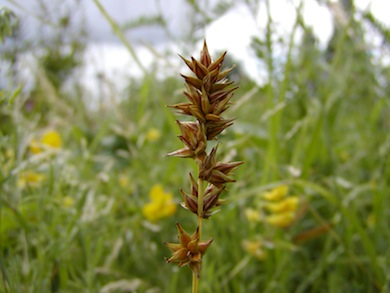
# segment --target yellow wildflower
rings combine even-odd
[[[17,184],[19,188],[34,187],[38,187],[45,178],[46,177],[42,174],[37,173],[32,171],[28,171],[19,175],[19,178]]]
[[[295,220],[296,216],[296,211],[298,207],[299,202],[299,198],[296,196],[292,196],[286,197],[288,192],[288,185],[282,185],[277,187],[263,195],[263,198],[268,201],[264,206],[270,213],[265,217],[265,222],[272,226],[283,228],[287,227],[293,224]]]
[[[50,131],[45,132],[41,138],[40,141],[35,140],[37,139],[32,139],[29,146],[30,150],[33,154],[37,154],[42,152],[46,150],[47,149],[57,149],[61,148],[62,144],[62,140],[60,135],[57,131],[53,130],[48,130]]]
[[[38,153],[42,152],[42,150],[40,146],[40,144],[36,139],[32,139],[30,142],[29,146],[30,152],[34,154],[38,154]]]
[[[262,242],[259,240],[252,241],[248,240],[244,240],[242,243],[242,246],[245,251],[256,258],[260,260],[264,260],[267,256],[266,252],[262,249]]]
[[[285,212],[281,213],[278,213],[270,215],[265,217],[265,222],[272,226],[278,227],[280,228],[284,228],[289,226],[294,222],[295,218],[295,213],[293,212]]]
[[[15,153],[13,149],[9,148],[6,150],[5,156],[7,159],[12,160],[15,158]]]
[[[155,222],[160,219],[166,217],[173,215],[176,211],[177,206],[174,201],[171,193],[164,192],[163,188],[159,183],[151,188],[149,195],[151,201],[144,206],[142,211],[145,218],[152,222]]]
[[[71,208],[73,206],[75,201],[73,197],[69,196],[65,196],[63,199],[63,205],[67,208]]]
[[[158,140],[161,136],[161,134],[159,130],[155,128],[152,128],[148,130],[146,134],[146,140],[150,142],[154,142]]]
[[[259,222],[260,220],[260,215],[259,211],[256,210],[251,208],[246,208],[244,211],[246,217],[248,221],[253,222]]]
[[[15,160],[15,153],[13,149],[9,148],[7,149],[6,149],[4,157],[3,158],[3,154],[0,154],[0,170],[4,172],[4,173],[8,173],[14,164]]]
[[[131,184],[130,183],[128,175],[122,174],[118,177],[118,182],[120,187],[127,191],[129,193],[131,193],[133,190],[133,188]]]
[[[287,195],[288,191],[288,186],[286,185],[282,185],[280,186],[275,188],[269,192],[264,193],[262,197],[266,200],[271,201],[277,201],[283,198]]]
[[[280,213],[294,211],[296,210],[298,205],[299,201],[298,197],[294,196],[293,196],[286,198],[278,202],[269,203],[264,206],[270,211],[274,213]]]

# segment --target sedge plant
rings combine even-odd
[[[186,89],[184,93],[188,101],[168,106],[182,114],[193,117],[192,121],[176,121],[181,133],[179,137],[185,147],[166,155],[184,158],[190,158],[195,161],[198,169],[195,176],[191,173],[189,174],[191,185],[189,194],[181,189],[183,200],[182,206],[197,216],[197,227],[193,233],[189,234],[177,223],[179,243],[164,243],[173,252],[172,256],[167,259],[167,263],[176,263],[181,267],[188,265],[192,271],[192,293],[198,292],[198,285],[200,277],[203,256],[213,240],[202,240],[202,231],[203,219],[209,219],[224,201],[219,197],[226,190],[226,184],[235,181],[231,176],[231,172],[244,162],[234,162],[224,163],[217,160],[218,144],[208,151],[208,141],[217,140],[218,135],[233,124],[233,119],[225,119],[222,115],[230,106],[232,98],[237,87],[233,85],[234,81],[228,81],[227,76],[234,67],[222,71],[222,65],[227,52],[225,52],[213,62],[205,40],[199,61],[192,57],[190,60],[180,56],[192,72],[192,76],[183,75]]]

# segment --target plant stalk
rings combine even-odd
[[[199,241],[201,241],[203,217],[203,211],[204,191],[204,182],[202,179],[198,178],[198,212],[197,210],[198,221]],[[192,278],[192,293],[198,293],[199,276],[194,272],[193,271]],[[200,170],[200,165],[199,168]]]
[[[195,272],[193,272],[192,275],[192,293],[198,293],[198,286],[199,280]]]
[[[198,178],[198,209],[197,214],[198,218],[199,236],[199,241],[201,241],[202,229],[203,212],[204,198],[204,182],[202,179]]]

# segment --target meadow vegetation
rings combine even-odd
[[[291,35],[278,38],[274,33],[275,24],[270,16],[266,28],[253,37],[252,49],[267,74],[265,83],[257,82],[238,67],[232,76],[240,86],[226,115],[237,119],[220,137],[219,155],[222,161],[245,161],[244,165],[234,171],[235,184],[228,184],[228,192],[221,195],[227,200],[211,220],[204,219],[203,230],[204,239],[214,238],[203,263],[199,293],[230,292],[390,292],[390,70],[389,65],[390,31],[369,13],[356,10],[351,1],[339,1],[346,19],[336,23],[333,36],[326,48],[319,46],[317,38],[299,13]],[[73,42],[65,51],[56,45],[38,53],[33,88],[26,90],[18,75],[20,53],[1,51],[1,62],[11,68],[7,84],[1,82],[0,95],[0,292],[171,292],[191,292],[191,271],[164,263],[170,254],[163,241],[176,242],[175,222],[187,227],[196,227],[196,219],[179,205],[182,200],[180,188],[191,184],[187,174],[195,168],[195,163],[177,158],[164,158],[165,154],[182,146],[175,136],[179,134],[175,115],[166,107],[183,101],[183,82],[179,72],[187,74],[186,69],[179,69],[174,76],[161,76],[159,65],[146,70],[142,78],[130,78],[126,90],[113,97],[90,97],[82,84],[77,81],[77,69],[82,66],[80,57],[85,44]],[[194,1],[188,1],[198,26],[205,25],[226,12],[233,5],[221,0],[214,10],[204,10]],[[17,40],[15,16],[1,10],[0,41]],[[180,54],[189,59],[188,50],[197,58],[204,37],[200,28],[182,39],[192,39]],[[266,9],[270,1],[239,1],[252,9]],[[163,18],[139,19],[135,27],[155,22],[164,27]],[[369,42],[367,36],[375,33],[382,43],[378,48]],[[106,20],[119,29],[113,17]],[[304,36],[298,41],[293,37],[299,32]],[[228,69],[233,62],[227,59],[224,64]],[[68,30],[59,28],[58,34]]]

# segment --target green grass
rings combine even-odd
[[[215,239],[204,259],[199,292],[388,292],[390,280],[389,178],[390,128],[389,70],[385,65],[374,63],[359,35],[361,24],[351,21],[348,29],[356,32],[354,39],[343,30],[335,36],[330,50],[319,49],[309,29],[301,22],[296,25],[306,33],[302,44],[289,46],[287,62],[275,60],[272,53],[273,38],[259,36],[258,58],[268,65],[270,81],[261,87],[243,76],[232,106],[226,116],[237,118],[235,124],[220,137],[222,154],[246,162],[235,173],[236,182],[224,196],[228,200],[219,213],[204,222],[204,238]],[[173,194],[178,204],[181,200],[179,188],[189,189],[188,174],[194,166],[186,160],[164,158],[164,154],[181,147],[175,122],[177,118],[165,105],[183,101],[181,79],[177,78],[157,79],[155,74],[146,73],[143,79],[132,82],[125,94],[114,102],[91,109],[82,98],[82,85],[71,92],[61,90],[40,70],[37,74],[38,82],[34,91],[28,96],[18,91],[12,103],[1,104],[0,121],[0,292],[191,292],[191,272],[165,263],[164,258],[171,254],[162,242],[176,240],[175,222],[179,222],[189,230],[196,226],[195,217],[179,206],[175,215],[155,223],[147,223],[141,209],[148,201],[150,188],[155,184],[162,184],[165,190]],[[252,208],[262,211],[262,193],[282,184],[288,184],[290,194],[301,198],[300,218],[288,229],[273,228],[263,222],[253,223],[245,218],[245,209]],[[56,155],[31,155],[28,144],[48,127],[58,130],[64,143]],[[259,261],[243,249],[242,240],[261,239],[268,257]],[[21,188],[17,181],[26,170],[42,173],[46,177],[37,187]],[[299,244],[294,241],[298,235],[325,224],[330,225],[328,229]],[[162,133],[158,141],[147,141],[147,131],[153,128]],[[127,180],[127,185],[120,184],[121,177]],[[71,204],[65,204],[68,198],[74,199]],[[120,281],[127,289],[120,289]],[[108,290],[109,285],[119,288]]]

